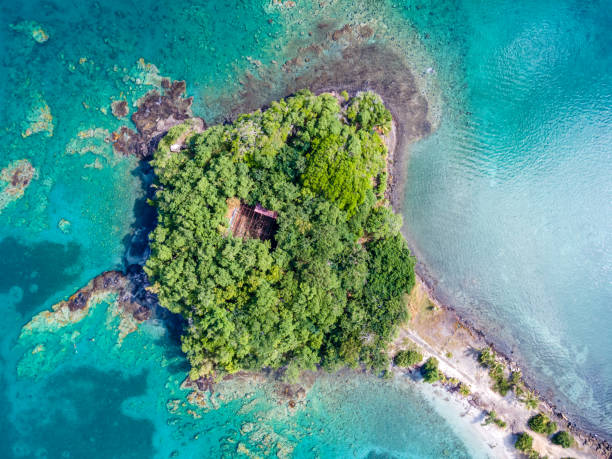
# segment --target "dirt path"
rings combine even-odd
[[[449,378],[455,378],[469,386],[472,393],[466,398],[455,392],[448,394],[466,409],[465,415],[471,412],[472,423],[482,438],[486,439],[492,448],[492,457],[521,457],[514,448],[515,435],[520,432],[528,432],[533,438],[533,447],[542,456],[553,458],[571,457],[578,458],[589,458],[596,457],[592,452],[578,444],[576,448],[565,449],[551,443],[545,436],[530,431],[526,423],[538,410],[529,410],[511,391],[504,398],[492,389],[492,382],[487,369],[483,368],[477,361],[479,350],[487,346],[483,339],[464,327],[453,312],[433,304],[421,284],[417,284],[410,296],[409,305],[411,316],[410,322],[401,328],[389,352],[393,354],[400,349],[418,346],[426,358],[433,356],[439,361],[439,369]],[[495,411],[498,417],[507,423],[507,428],[501,428],[493,424],[482,426],[481,422],[488,411]],[[475,411],[470,411],[469,407],[476,407]],[[541,405],[539,410],[545,410],[545,406]],[[396,373],[402,373],[401,369],[396,369]]]

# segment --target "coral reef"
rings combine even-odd
[[[82,155],[89,153],[105,158],[110,164],[115,160],[110,143],[111,134],[107,129],[99,128],[92,128],[78,132],[77,136],[70,140],[66,146],[65,154],[69,155],[73,155],[77,154]],[[99,161],[86,167],[103,168]]]
[[[6,182],[6,184],[0,191],[0,212],[10,203],[22,197],[26,188],[27,188],[33,179],[37,177],[37,173],[31,163],[26,159],[21,159],[10,164],[0,172],[0,187],[2,182]]]
[[[53,306],[51,310],[41,312],[22,328],[22,334],[44,331],[52,331],[80,321],[87,316],[91,307],[110,295],[116,295],[116,303],[111,312],[111,316],[119,315],[120,319],[118,345],[130,333],[136,330],[138,323],[150,318],[157,301],[155,295],[147,290],[148,284],[145,274],[140,266],[129,266],[127,274],[116,271],[107,271],[91,280],[86,286],[80,289],[65,301],[61,301]]]
[[[23,138],[25,138],[37,133],[44,132],[47,137],[53,136],[54,127],[53,118],[49,106],[42,98],[37,98],[39,99],[35,102],[27,116],[27,127],[21,134]]]

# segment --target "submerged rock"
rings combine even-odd
[[[129,114],[129,107],[126,100],[120,100],[120,101],[116,101],[112,102],[111,107],[112,113],[115,117],[119,119],[123,118]]]
[[[27,126],[21,135],[25,138],[37,133],[44,132],[47,137],[53,136],[54,127],[53,118],[48,104],[43,99],[39,98],[32,107],[27,116]]]
[[[56,304],[49,310],[41,312],[22,328],[22,335],[36,331],[51,331],[78,322],[87,316],[91,307],[110,295],[116,295],[116,304],[110,313],[119,315],[120,319],[119,330],[119,343],[130,333],[136,330],[138,324],[150,318],[158,300],[155,295],[147,290],[148,282],[146,275],[140,266],[129,266],[127,274],[116,271],[107,271],[91,280],[87,285],[80,289],[66,300]]]
[[[40,44],[44,43],[49,39],[49,35],[47,33],[42,27],[41,25],[34,21],[23,21],[19,23],[14,25],[10,25],[10,28],[16,31],[22,32],[30,36],[36,42]]]
[[[70,232],[71,228],[71,224],[70,221],[67,220],[62,218],[58,223],[58,228],[65,234],[71,233]]]
[[[138,108],[131,118],[136,127],[137,132],[125,126],[123,126],[112,134],[111,138],[115,152],[124,155],[133,155],[141,159],[149,159],[152,155],[160,140],[168,131],[172,127],[181,123],[188,119],[194,119],[194,125],[200,130],[205,129],[206,125],[202,119],[193,117],[191,110],[193,97],[183,98],[187,86],[184,81],[176,81],[172,82],[165,78],[160,83],[165,93],[161,94],[158,90],[151,90],[141,99],[137,102]]]
[[[7,184],[0,190],[0,212],[10,203],[22,197],[26,188],[28,187],[33,179],[37,177],[37,173],[31,163],[26,159],[14,161],[0,172],[0,187],[4,181]]]

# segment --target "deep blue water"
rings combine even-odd
[[[182,404],[188,392],[179,389],[188,369],[177,345],[161,322],[146,323],[117,346],[117,318],[112,315],[112,303],[101,302],[84,321],[55,331],[20,335],[22,325],[105,270],[122,268],[126,237],[132,232],[142,188],[134,159],[116,158],[103,138],[123,123],[109,113],[112,100],[125,99],[131,104],[159,83],[159,75],[186,80],[189,94],[195,96],[194,111],[208,120],[222,120],[250,79],[264,79],[259,100],[278,96],[289,73],[280,67],[311,42],[325,43],[322,59],[342,46],[324,35],[347,22],[368,24],[375,31],[370,41],[404,52],[442,119],[436,134],[412,147],[404,209],[407,235],[431,274],[439,280],[439,293],[476,318],[519,355],[528,371],[585,422],[610,435],[612,365],[606,355],[612,344],[606,324],[610,322],[610,148],[610,4],[554,2],[416,2],[382,1],[357,4],[347,1],[301,2],[293,9],[262,0],[173,3],[117,1],[32,1],[0,3],[0,120],[3,141],[0,170],[26,158],[37,173],[21,197],[0,192],[0,366],[1,370],[0,457],[233,457],[240,450],[291,452],[296,457],[363,457],[374,454],[402,457],[484,456],[488,448],[461,432],[459,416],[435,409],[418,387],[410,384],[341,376],[320,379],[309,394],[307,408],[292,414],[280,409],[266,387],[257,387],[249,397],[217,400],[197,418]],[[50,38],[40,44],[39,26]]]

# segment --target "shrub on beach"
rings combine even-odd
[[[396,366],[403,367],[408,367],[413,366],[419,363],[423,360],[423,355],[419,351],[414,349],[408,350],[402,350],[397,353],[394,358],[394,362]]]
[[[505,373],[505,366],[498,362],[496,353],[491,348],[487,347],[480,350],[478,358],[479,363],[484,367],[489,369],[489,374],[493,382],[493,389],[497,392],[504,396],[512,389],[517,386],[517,385],[520,380],[520,373],[512,373],[507,380]]]
[[[535,432],[543,434],[550,435],[555,431],[557,427],[555,422],[553,422],[545,415],[541,413],[535,415],[529,419],[528,424],[529,428]]]
[[[519,433],[515,442],[515,448],[520,451],[529,452],[532,448],[533,442],[533,438],[528,434],[524,432]]]
[[[524,390],[517,385],[517,395],[520,401],[525,404],[528,409],[536,409],[539,404],[539,400],[537,396],[534,391],[530,390]],[[520,394],[518,389],[518,388],[520,388]]]
[[[431,383],[435,382],[441,379],[441,375],[438,368],[438,361],[435,357],[430,357],[421,368],[420,371],[423,377],[426,382]]]
[[[551,440],[554,444],[562,446],[564,448],[568,448],[572,445],[573,441],[573,437],[566,431],[560,431],[553,435],[553,436]]]
[[[482,425],[488,425],[492,423],[496,424],[498,427],[503,428],[507,427],[507,423],[497,416],[497,413],[494,411],[490,411],[487,415]]]
[[[487,347],[480,350],[478,358],[479,363],[484,367],[489,368],[493,367],[496,362],[496,355],[494,351],[490,348]]]

